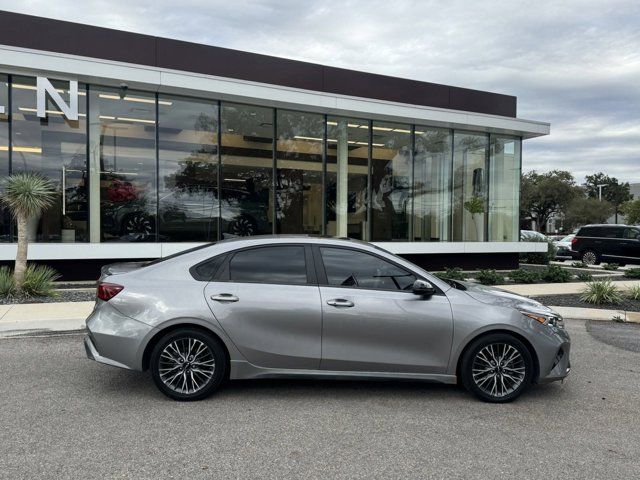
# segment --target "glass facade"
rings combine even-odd
[[[239,236],[274,233],[331,235],[382,242],[518,241],[518,209],[521,162],[521,139],[517,137],[337,116],[90,85],[79,85],[78,120],[69,120],[57,103],[70,101],[69,81],[51,81],[60,98],[56,101],[47,93],[46,118],[37,117],[37,85],[34,77],[0,75],[0,103],[7,111],[0,115],[0,176],[23,170],[38,171],[53,181],[58,195],[53,207],[29,224],[29,236],[36,242],[203,242]],[[8,213],[0,211],[0,241],[15,241],[15,234]]]
[[[29,220],[27,231],[29,239],[36,242],[83,242],[88,240],[87,122],[86,113],[86,86],[80,85],[78,93],[78,120],[67,120],[58,106],[47,95],[46,118],[37,117],[37,93],[36,78],[16,76],[12,78],[11,91],[11,168],[12,172],[25,171],[36,171],[53,182],[56,190],[56,196],[52,205],[41,215]],[[70,97],[68,82],[51,81],[53,86],[64,102],[69,103]]]

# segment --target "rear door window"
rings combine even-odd
[[[607,238],[622,238],[623,236],[623,228],[617,227],[603,227],[601,236]]]
[[[229,262],[229,278],[231,282],[302,285],[307,284],[307,271],[304,245],[287,245],[285,246],[273,246],[254,248],[237,252]]]
[[[624,233],[624,238],[627,239],[640,239],[640,229],[636,228],[625,228]]]

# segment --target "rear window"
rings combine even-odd
[[[577,235],[583,237],[600,237],[603,235],[601,234],[602,228],[600,227],[582,227]]]

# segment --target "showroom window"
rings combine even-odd
[[[92,177],[91,200],[92,205],[99,204],[99,211],[92,210],[92,225],[96,224],[94,217],[99,215],[101,220],[99,235],[102,241],[151,242],[156,240],[157,171],[156,164],[156,108],[155,95],[149,93],[99,87],[90,87],[90,160]],[[92,226],[92,241],[97,241],[96,234]],[[94,172],[100,172],[98,177]]]
[[[289,234],[320,234],[322,229],[323,181],[323,158],[324,116],[316,114],[278,110],[277,116],[276,213],[276,233]]]
[[[390,290],[410,290],[415,280],[415,276],[409,272],[387,261],[373,255],[349,249],[335,248],[320,248],[322,259],[327,277],[327,281],[330,286]]]
[[[372,127],[373,131],[371,173],[371,209],[372,241],[407,241],[409,237],[409,232],[412,204],[412,166],[411,127],[408,125],[374,122]]]
[[[307,283],[306,263],[304,246],[280,246],[256,248],[237,252],[229,262],[229,273],[231,282],[251,282],[264,283],[302,285]]]
[[[485,241],[485,229],[487,206],[487,176],[488,142],[487,134],[469,133],[454,131],[453,195],[453,241]]]
[[[519,195],[521,172],[521,142],[520,138],[492,135],[490,149],[489,182],[488,190],[489,196],[488,241],[519,241]]]
[[[450,240],[451,216],[451,199],[452,135],[450,130],[416,126],[415,130],[413,198],[413,228],[412,233],[414,241],[446,241]]]
[[[8,75],[0,75],[0,105],[5,106],[5,113],[0,113],[0,178],[8,175],[10,171],[9,160],[9,122],[8,107],[9,103],[8,99],[9,95]],[[0,204],[0,242],[11,242],[11,217],[9,211]]]
[[[88,240],[88,209],[86,95],[86,86],[81,84],[78,88],[78,120],[68,120],[58,106],[47,93],[46,100],[45,119],[37,116],[37,93],[36,78],[15,76],[12,80],[11,94],[12,116],[11,134],[12,138],[12,172],[29,171],[37,172],[52,181],[56,194],[53,204],[42,214],[29,220],[27,230],[30,241],[37,242],[82,242]],[[50,81],[67,106],[70,100],[69,81]]]
[[[218,201],[218,102],[161,95],[158,102],[158,137],[159,167],[158,194],[159,204],[158,217],[160,241],[215,241],[218,237],[218,222],[220,205]]]
[[[221,180],[221,238],[273,233],[272,227],[274,206],[273,190],[274,109],[247,105],[223,103],[221,113],[221,157],[222,161]]]
[[[363,240],[369,240],[368,221],[369,150],[370,134],[370,126],[368,121],[359,119],[349,119],[341,117],[327,117],[326,198],[326,234],[341,237],[348,237]]]

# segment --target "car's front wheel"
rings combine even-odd
[[[219,341],[209,334],[203,331],[191,328],[183,328],[169,333],[160,339],[153,349],[151,356],[150,367],[153,379],[157,387],[166,395],[172,399],[186,401],[203,399],[219,388],[226,374],[227,362],[225,352]]]
[[[522,342],[512,335],[500,333],[486,335],[478,339],[468,348],[463,357],[460,372],[462,383],[466,389],[484,401],[496,403],[506,403],[514,400],[527,390],[532,383],[534,372],[532,357],[528,349]]]

